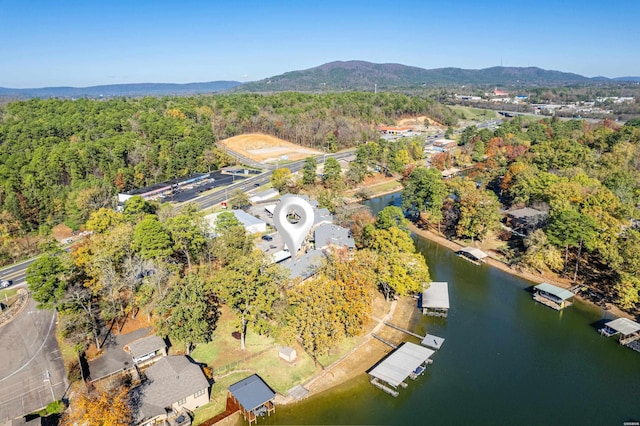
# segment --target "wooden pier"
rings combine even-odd
[[[390,327],[420,339],[424,339],[425,336],[422,336],[405,329],[391,323],[385,321],[384,324]]]
[[[399,392],[379,382],[377,378],[372,378],[370,381],[371,384],[389,394],[395,397],[399,396]]]
[[[397,349],[397,345],[396,345],[381,337],[374,333],[372,333],[371,336],[382,342],[386,344],[394,349]]]

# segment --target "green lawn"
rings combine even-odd
[[[0,300],[4,303],[10,302],[13,297],[16,296],[17,292],[17,288],[10,288],[6,289],[0,290]]]
[[[497,112],[492,110],[488,110],[463,106],[450,106],[454,110],[460,115],[462,119],[466,120],[475,121],[483,121],[498,118]]]

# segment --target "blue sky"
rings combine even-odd
[[[396,2],[371,0],[367,1],[216,1],[166,0],[48,1],[0,0],[0,86],[18,88],[52,86],[76,86],[144,82],[171,82],[180,83],[223,80],[253,81],[289,71],[310,68],[330,61],[356,59],[379,63],[400,63],[424,68],[453,67],[478,69],[494,66],[535,66],[591,76],[602,75],[609,77],[640,75],[640,27],[637,22],[640,12],[640,0],[575,0],[507,1],[431,0]]]

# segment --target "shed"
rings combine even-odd
[[[406,342],[368,372],[368,374],[374,378],[385,382],[394,387],[401,385],[410,375],[420,367],[424,367],[424,365],[427,361],[435,352],[435,351],[410,342]]]
[[[556,310],[560,310],[573,304],[568,300],[573,297],[574,293],[568,290],[553,285],[548,283],[542,283],[534,287],[534,294],[533,299]]]
[[[275,393],[258,375],[254,374],[228,387],[229,396],[239,405],[244,418],[249,421],[250,425],[254,420],[257,424],[257,417],[275,412]]]
[[[450,308],[448,288],[448,282],[431,282],[428,288],[423,289],[421,301],[421,304],[423,315],[446,317]]]
[[[281,347],[279,350],[279,357],[284,360],[288,362],[294,362],[297,357],[297,353],[295,349],[291,347]]]
[[[466,259],[471,261],[475,263],[482,262],[488,255],[481,250],[477,248],[471,247],[466,247],[461,249],[456,252],[457,255],[462,256]]]

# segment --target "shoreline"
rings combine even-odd
[[[486,264],[509,274],[537,284],[543,283],[547,283],[568,289],[577,284],[568,282],[567,280],[560,280],[555,276],[547,276],[526,271],[517,270],[487,253]],[[409,228],[412,232],[421,237],[452,250],[456,251],[464,246],[431,231],[423,229],[410,222]],[[604,312],[608,312],[617,317],[624,317],[632,320],[636,320],[633,315],[622,310],[613,304],[606,302],[606,309],[584,298],[578,292],[574,297],[591,306],[599,309]]]

